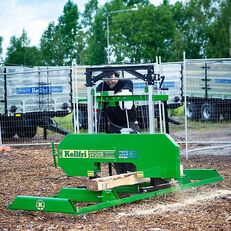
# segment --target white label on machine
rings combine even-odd
[[[64,158],[94,158],[113,159],[115,158],[115,150],[62,150],[62,154],[61,157]]]

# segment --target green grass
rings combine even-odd
[[[74,127],[73,129],[72,114],[72,113],[64,117],[55,117],[54,119],[57,124],[58,122],[58,126],[62,128],[64,128],[68,130],[73,131]]]
[[[226,130],[229,128],[231,129],[231,125],[230,121],[216,122],[218,123],[213,122],[209,122],[193,121],[188,120],[188,130],[191,131],[196,131],[201,132],[205,131]],[[170,131],[176,132],[180,131],[184,131],[185,127],[184,120],[184,108],[183,106],[176,109],[171,110],[170,112],[170,116],[174,118],[181,123],[180,125],[170,124]],[[54,119],[58,124],[58,126],[74,133],[74,130],[72,120],[72,114],[70,114],[64,117],[55,117]],[[38,128],[37,134],[41,135],[43,134],[43,130],[42,128]],[[48,130],[48,136],[55,133]],[[88,131],[84,130],[79,131],[82,133],[86,133]]]
[[[193,121],[187,120],[188,132],[195,131],[199,132],[214,131],[219,131],[231,129],[231,125],[230,121],[216,122],[209,122]],[[173,131],[183,131],[185,128],[184,117],[180,117],[180,121],[181,123],[180,125],[170,124],[170,130]]]
[[[183,118],[184,114],[184,106],[181,106],[175,109],[171,109],[169,110],[170,114],[170,116],[182,116]]]
[[[59,128],[63,128],[69,131],[74,132],[74,130],[72,120],[72,114],[70,114],[64,117],[55,117],[53,118],[56,123],[57,123]],[[38,127],[37,131],[37,135],[43,135],[43,128]],[[49,130],[47,130],[47,135],[50,136],[52,134],[58,134],[56,133],[55,133]]]

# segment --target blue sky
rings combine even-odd
[[[67,0],[0,0],[0,36],[3,36],[3,55],[5,55],[6,51],[10,41],[10,37],[13,36],[20,37],[22,32],[24,28],[30,40],[30,45],[38,45],[39,43],[40,37],[51,21],[57,21],[58,17],[62,14],[63,8]],[[84,5],[89,1],[87,0],[73,0],[73,2],[77,4],[81,13],[84,9]],[[163,0],[151,0],[151,2],[156,5],[160,4]],[[103,5],[107,0],[99,0],[99,4]],[[174,0],[170,2],[175,2]]]

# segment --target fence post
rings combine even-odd
[[[186,112],[187,108],[187,104],[186,87],[187,82],[186,79],[186,61],[185,52],[183,52],[183,81],[184,95],[183,93],[184,97],[184,112],[185,128],[185,156],[187,161],[188,159],[188,131],[187,118],[187,114]]]

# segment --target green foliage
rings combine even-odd
[[[82,22],[83,26],[88,30],[84,32],[83,33],[84,41],[86,42],[87,46],[82,46],[83,50],[82,55],[80,62],[81,63],[91,65],[101,64],[105,62],[104,54],[105,42],[104,30],[103,28],[104,18],[102,10],[98,8],[98,1],[96,0],[90,0],[85,6],[85,10],[82,16],[83,18]]]
[[[47,30],[43,33],[40,44],[43,63],[47,65],[70,65],[74,58],[79,65],[81,58],[81,53],[83,45],[83,39],[82,34],[81,27],[78,21],[79,19],[79,14],[77,5],[70,0],[68,0],[64,7],[63,11],[63,15],[59,17],[57,26],[55,26],[54,22],[50,23]]]
[[[207,56],[210,57],[215,57],[219,58],[224,57],[229,57],[229,49],[231,49],[231,44],[229,44],[229,37],[231,32],[229,32],[229,28],[231,24],[231,1],[229,0],[225,0],[221,5],[216,18],[214,22],[208,30],[207,32],[208,38],[208,42],[206,45]]]
[[[187,39],[187,45],[186,50],[187,58],[201,58],[205,57],[205,51],[204,51],[206,39],[205,36],[205,32],[208,25],[208,20],[209,20],[206,13],[206,9],[204,8],[201,0],[193,0],[188,3],[185,8],[186,15],[185,20],[185,24],[182,29],[185,31],[182,31]]]
[[[49,23],[48,27],[43,34],[40,41],[40,50],[42,57],[42,58],[44,65],[55,65],[58,61],[55,59],[59,58],[53,55],[58,52],[57,51],[58,47],[56,33],[56,28],[54,22],[50,22],[52,23]]]
[[[29,46],[30,42],[25,31],[20,38],[12,37],[7,52],[6,62],[10,64],[41,65],[70,65],[75,58],[77,64],[92,65],[107,64],[107,18],[108,22],[110,51],[113,62],[118,63],[122,63],[127,62],[132,63],[155,62],[156,56],[161,56],[162,61],[175,61],[182,60],[182,54],[185,50],[187,58],[204,58],[229,57],[231,49],[229,29],[231,22],[231,0],[200,0],[178,1],[174,4],[170,4],[170,0],[163,0],[161,5],[157,6],[152,5],[148,0],[114,0],[108,1],[100,8],[98,4],[98,0],[89,0],[82,15],[78,12],[78,6],[70,0],[68,0],[64,6],[62,15],[58,19],[58,23],[50,22],[47,28],[42,35],[39,48]],[[2,37],[0,37],[0,57],[2,52]],[[136,11],[130,10],[135,7],[139,9]]]
[[[167,5],[162,5],[158,7],[151,5],[146,6],[142,7],[137,11],[128,11],[128,12],[115,15],[112,20],[111,34],[111,40],[113,44],[115,53],[117,58],[117,62],[124,62],[124,61],[133,63],[150,62],[154,62],[156,56],[162,56],[163,61],[167,61],[170,55],[168,51],[172,43],[174,34],[175,27],[175,23],[173,19],[173,15],[169,6]]]
[[[177,25],[177,32],[175,35],[175,45],[172,52],[173,56],[171,58],[173,61],[175,52],[174,51],[178,46],[178,50],[182,50],[186,51],[187,58],[205,58],[228,57],[229,44],[228,43],[228,17],[226,17],[222,14],[223,10],[228,11],[230,16],[230,6],[224,3],[231,0],[192,0],[183,5],[177,2],[173,8],[175,16],[174,17],[176,21]]]
[[[127,7],[132,7],[142,5],[140,6],[148,5],[149,4],[149,0],[125,0],[123,1]]]
[[[94,18],[96,13],[98,9],[98,0],[91,0],[85,5],[85,9],[83,15],[82,14],[83,19],[82,21],[83,25],[88,27],[94,22]]]
[[[72,3],[72,1],[68,0],[68,1],[64,7],[63,14],[63,15],[59,17],[59,22],[57,26],[57,33],[60,40],[60,45],[59,50],[60,48],[61,57],[63,57],[63,64],[66,65],[70,65],[73,59],[76,58],[77,54],[76,49],[76,41],[77,32],[80,27],[78,24],[79,14],[78,10],[77,5]]]
[[[84,53],[83,62],[88,65],[94,65],[105,64],[106,62],[106,52],[105,47],[106,49],[105,24],[103,12],[101,9],[97,14],[95,18],[95,20],[92,27],[91,26],[90,33],[91,35],[88,40],[88,46]]]
[[[11,37],[10,44],[10,45],[7,49],[7,53],[5,61],[6,64],[11,64],[11,65],[15,64],[20,65],[40,65],[40,57],[39,50],[35,47],[34,46],[32,47],[29,46],[30,42],[27,36],[27,34],[25,30],[23,30],[22,35],[18,38],[14,37],[16,36]]]

